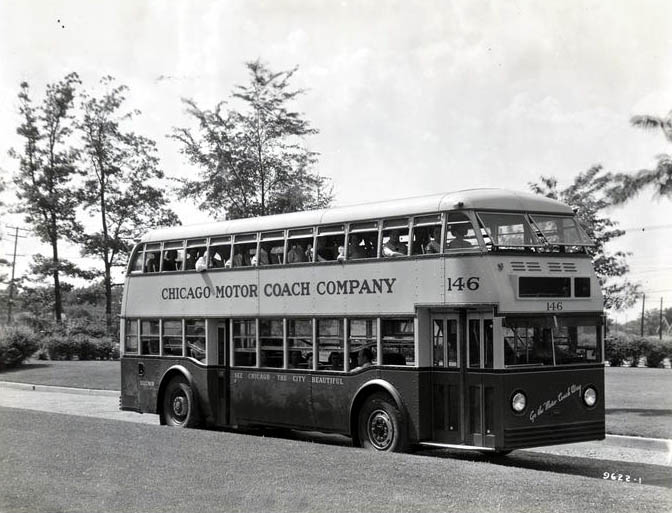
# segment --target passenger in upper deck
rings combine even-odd
[[[468,241],[464,239],[468,232],[468,227],[464,224],[456,224],[451,226],[450,230],[452,235],[455,237],[448,245],[448,249],[454,249],[469,248],[473,245]]]
[[[163,262],[163,271],[174,271],[178,270],[177,268],[177,264],[176,260],[177,256],[177,250],[168,250],[165,254]]]
[[[196,272],[203,272],[208,268],[213,266],[210,250],[209,248],[202,253],[196,261],[195,268]]]
[[[433,230],[432,235],[432,239],[427,244],[425,248],[425,254],[437,254],[441,252],[441,226],[436,226]]]
[[[293,240],[291,248],[287,254],[287,264],[306,262],[306,256],[305,252],[303,248],[299,242],[294,242]]]
[[[406,256],[408,252],[408,247],[399,240],[400,234],[398,230],[392,230],[390,234],[389,240],[384,244],[382,253],[384,257],[389,257]]]
[[[362,244],[362,240],[361,236],[357,233],[350,234],[350,243],[348,246],[348,259],[361,259],[366,258],[370,255],[368,255],[365,247],[360,244]]]

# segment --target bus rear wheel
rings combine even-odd
[[[392,399],[388,395],[377,393],[370,396],[365,402],[359,413],[358,422],[358,433],[360,444],[364,448],[380,451],[403,452],[408,449],[406,426],[403,415]]]
[[[184,377],[176,377],[169,382],[166,388],[163,396],[161,418],[164,424],[175,427],[190,428],[197,427],[200,423],[200,414],[194,393]]]

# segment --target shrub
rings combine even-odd
[[[0,331],[0,369],[17,367],[36,352],[39,346],[36,335],[31,330],[24,328],[8,328]]]
[[[647,358],[647,367],[662,367],[664,358],[672,356],[672,343],[668,340],[664,340],[650,339],[649,346],[646,356]]]
[[[73,343],[76,353],[80,360],[90,360],[95,359],[98,355],[98,344],[96,339],[92,339],[85,335],[81,334],[72,337]]]
[[[43,341],[44,346],[49,354],[51,360],[71,360],[78,352],[78,347],[76,342],[71,337],[60,335],[46,337]]]
[[[610,362],[610,366],[615,367],[621,366],[623,362],[627,357],[627,350],[631,343],[632,337],[626,333],[620,332],[615,332],[609,337],[605,339],[605,359]]]

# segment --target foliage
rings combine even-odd
[[[78,172],[77,166],[78,152],[68,143],[72,132],[72,111],[76,87],[81,83],[77,74],[71,73],[59,82],[47,85],[45,97],[41,105],[37,108],[32,105],[28,83],[22,82],[19,97],[19,111],[23,120],[16,133],[24,139],[23,151],[10,150],[10,155],[19,161],[19,168],[13,179],[17,187],[18,211],[25,214],[25,220],[41,240],[51,245],[53,263],[45,276],[52,276],[54,285],[54,314],[57,322],[61,322],[62,312],[58,244],[64,238],[69,238],[81,228],[75,217],[78,201],[73,191],[72,179]]]
[[[36,352],[39,346],[35,334],[30,330],[26,328],[13,328],[5,328],[0,330],[0,369],[17,367]]]
[[[660,315],[660,310],[657,308],[647,310],[644,315],[644,336],[658,336],[661,325],[662,323],[662,335],[667,337],[672,336],[672,307],[663,310],[662,321]],[[627,333],[638,335],[641,333],[641,318],[638,318],[621,325],[621,329]]]
[[[613,201],[610,197],[612,182],[612,175],[603,172],[601,166],[595,166],[587,171],[579,174],[571,185],[559,190],[557,180],[552,177],[541,177],[539,183],[530,183],[530,188],[536,193],[562,201],[576,210],[579,222],[596,245],[588,250],[593,259],[594,268],[602,286],[606,309],[620,310],[632,306],[637,299],[639,287],[623,277],[630,271],[626,261],[627,253],[619,251],[611,253],[605,249],[608,242],[623,235],[624,231],[617,228],[617,223],[604,214],[604,211],[613,205]]]
[[[300,113],[292,110],[289,104],[306,91],[290,88],[290,82],[297,69],[272,73],[261,61],[246,63],[250,75],[250,83],[236,87],[231,98],[243,108],[223,111],[224,101],[217,104],[213,110],[202,110],[192,99],[184,100],[188,113],[198,121],[198,134],[194,135],[189,128],[174,128],[171,136],[182,144],[182,151],[192,163],[200,168],[198,178],[183,180],[180,196],[198,201],[201,209],[217,217],[241,218],[303,210],[328,206],[332,198],[331,190],[326,184],[326,179],[312,170],[317,161],[317,153],[306,148],[305,137],[318,133]]]
[[[644,187],[653,186],[657,196],[672,198],[672,154],[659,154],[657,158],[656,168],[641,170],[632,175],[623,173],[614,176],[615,185],[611,194],[616,203],[622,203],[637,195]],[[672,143],[672,110],[664,118],[650,115],[641,115],[633,116],[630,121],[633,126],[644,129],[655,130],[660,129],[668,142]]]
[[[627,364],[636,368],[642,357],[646,357],[647,366],[652,367],[657,367],[661,366],[663,359],[667,357],[672,357],[672,339],[664,339],[662,341],[655,337],[645,337],[637,336],[619,331],[611,334],[605,341],[605,359],[614,367]]]
[[[126,123],[133,120],[139,111],[124,112],[125,93],[129,89],[123,85],[115,86],[113,77],[105,77],[101,82],[104,92],[98,96],[83,94],[83,118],[76,124],[83,139],[83,149],[88,165],[89,172],[83,186],[79,191],[79,197],[85,209],[99,220],[99,228],[93,232],[80,232],[78,238],[83,254],[98,258],[102,261],[106,304],[106,325],[109,334],[112,329],[112,299],[111,268],[124,264],[132,247],[132,240],[139,237],[143,231],[157,226],[179,224],[178,219],[174,212],[166,207],[167,199],[159,181],[165,176],[159,166],[155,142],[125,128]]]
[[[75,358],[82,360],[107,359],[119,359],[119,350],[118,345],[109,337],[96,338],[80,333],[78,334],[67,334],[53,335],[44,338],[41,343],[42,351],[48,353],[50,360],[71,360]]]

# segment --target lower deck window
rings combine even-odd
[[[288,368],[292,369],[295,368],[312,369],[313,334],[312,319],[291,319],[287,321],[287,342],[289,355]]]
[[[146,355],[159,355],[159,320],[142,320],[140,325],[141,329],[140,333],[141,349],[141,354]]]
[[[233,365],[239,366],[256,367],[256,348],[257,344],[256,337],[256,320],[233,320],[233,340],[234,352]]]
[[[280,319],[273,319],[271,320],[260,320],[260,342],[261,356],[260,367],[283,368],[283,321]]]
[[[350,319],[348,332],[349,336],[350,356],[350,368],[352,369],[369,365],[375,365],[377,361],[377,319]]]
[[[206,356],[205,320],[187,320],[185,323],[185,337],[187,353],[187,356],[196,359],[200,361],[204,361]]]
[[[138,352],[138,321],[134,319],[135,320],[126,320],[125,330],[124,351],[126,353],[133,353],[133,354]]]
[[[383,319],[381,324],[382,346],[382,365],[415,365],[414,318],[402,318],[400,319]]]
[[[335,318],[333,319],[320,319],[317,321],[318,325],[318,369],[341,371],[345,370],[344,361],[344,349],[343,318]]]
[[[162,334],[163,356],[182,356],[183,352],[183,329],[182,320],[164,320],[162,324]]]

